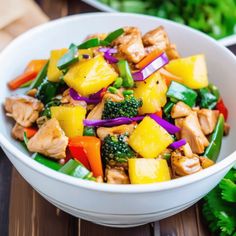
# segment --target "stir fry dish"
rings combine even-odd
[[[18,90],[14,95],[6,98],[4,104],[6,115],[14,120],[15,124],[11,131],[13,138],[19,140],[30,153],[31,158],[45,166],[59,172],[82,179],[113,184],[145,184],[166,181],[195,173],[215,164],[220,151],[223,136],[229,134],[229,126],[226,122],[228,111],[216,86],[208,82],[207,70],[204,54],[192,55],[188,57],[181,57],[175,45],[171,43],[164,29],[161,25],[143,35],[137,27],[128,27],[120,28],[112,32],[90,35],[80,45],[72,44],[67,48],[51,50],[49,59],[38,59],[30,61],[22,74],[8,83],[9,90]]]

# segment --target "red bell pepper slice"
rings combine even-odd
[[[228,110],[224,103],[223,99],[221,98],[220,98],[216,105],[216,109],[220,111],[219,112],[223,114],[225,121],[227,120],[228,116]]]

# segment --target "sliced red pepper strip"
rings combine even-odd
[[[36,128],[32,128],[29,127],[25,128],[24,127],[24,131],[26,134],[27,138],[30,138],[34,136],[38,130]]]
[[[222,98],[220,98],[216,105],[216,109],[220,111],[219,112],[223,114],[225,121],[227,121],[228,115],[228,110],[224,103],[224,102]]]
[[[91,168],[88,160],[87,155],[82,146],[73,146],[69,144],[68,149],[69,147],[69,151],[71,155],[71,157],[77,160],[83,164],[87,169],[91,170]]]
[[[68,145],[70,150],[70,147],[82,147],[86,154],[94,176],[96,177],[101,176],[103,177],[103,172],[101,156],[100,152],[101,142],[99,138],[92,136],[78,136],[69,139],[69,143]]]
[[[22,85],[29,81],[33,80],[37,75],[37,72],[33,71],[29,71],[17,77],[11,81],[7,83],[8,87],[12,90],[14,90],[18,88]]]

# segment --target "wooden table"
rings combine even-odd
[[[3,236],[7,235],[14,236],[72,236],[76,235],[81,236],[97,236],[120,235],[124,236],[128,235],[137,236],[172,236],[176,235],[181,236],[207,236],[209,234],[202,220],[198,204],[176,215],[163,220],[142,226],[133,228],[121,229],[110,228],[101,226],[82,220],[76,218],[67,214],[56,208],[45,200],[31,188],[27,182],[21,177],[13,167],[0,148],[0,235]],[[85,12],[92,12],[97,10],[78,0],[37,0],[37,2],[51,19],[55,19],[63,16]],[[230,48],[232,51],[236,52],[236,45]]]

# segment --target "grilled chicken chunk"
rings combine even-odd
[[[137,63],[145,56],[145,52],[144,47],[142,42],[142,38],[141,33],[139,29],[135,27],[125,27],[124,30],[125,31],[124,34],[119,37],[113,42],[113,46],[117,46],[119,53],[124,57],[130,62]]]
[[[130,184],[129,178],[128,175],[127,175],[122,167],[116,168],[107,167],[105,172],[105,176],[106,176],[107,183],[114,184]]]
[[[199,157],[201,165],[203,169],[207,168],[215,164],[214,161],[210,160],[209,158],[203,157]]]
[[[23,137],[24,135],[24,127],[20,125],[17,123],[16,123],[12,129],[11,133],[13,138],[17,139],[21,141],[25,140],[24,139]]]
[[[202,109],[197,112],[198,116],[199,122],[201,126],[201,128],[204,134],[207,135],[211,134],[214,130],[218,120],[219,112],[218,110],[217,110]]]
[[[106,136],[111,135],[116,135],[125,134],[130,135],[133,131],[135,126],[134,124],[131,124],[127,125],[121,125],[109,128],[105,127],[99,127],[97,130],[97,135],[102,141]]]
[[[143,43],[145,47],[145,50],[149,53],[154,50],[158,50],[157,49],[161,51],[165,51],[168,47],[170,43],[166,32],[165,31],[163,26],[159,26],[159,27],[146,33],[142,38]]]
[[[192,111],[190,107],[184,103],[180,101],[181,102],[176,103],[173,107],[171,111],[171,117],[175,119],[175,118],[179,118],[188,116]]]
[[[176,177],[180,176],[184,176],[192,174],[202,170],[202,167],[201,167],[199,158],[196,155],[191,158],[185,157],[187,156],[182,156],[181,154],[177,152],[173,152],[171,156],[171,163],[173,174]]]
[[[27,144],[29,151],[33,152],[37,152],[49,157],[57,159],[65,158],[66,156],[66,148],[68,143],[68,139],[65,135],[63,130],[61,128],[58,121],[54,118],[52,118],[44,123],[40,128],[36,134],[31,138]]]
[[[17,123],[24,127],[30,127],[36,121],[39,116],[39,114],[42,110],[43,108],[43,104],[38,100],[28,96],[23,95],[19,96],[13,96],[6,98],[5,103],[5,109],[10,117],[14,118]]]
[[[204,152],[205,146],[206,148],[209,144],[209,142],[202,131],[201,127],[198,120],[196,112],[193,112],[185,118],[181,118],[180,123],[177,118],[175,124],[181,128],[180,133],[180,138],[186,139],[186,140],[189,144],[194,154],[195,153],[200,154]]]
[[[165,51],[170,61],[171,60],[180,58],[180,56],[178,52],[175,44],[170,44],[166,49]]]

